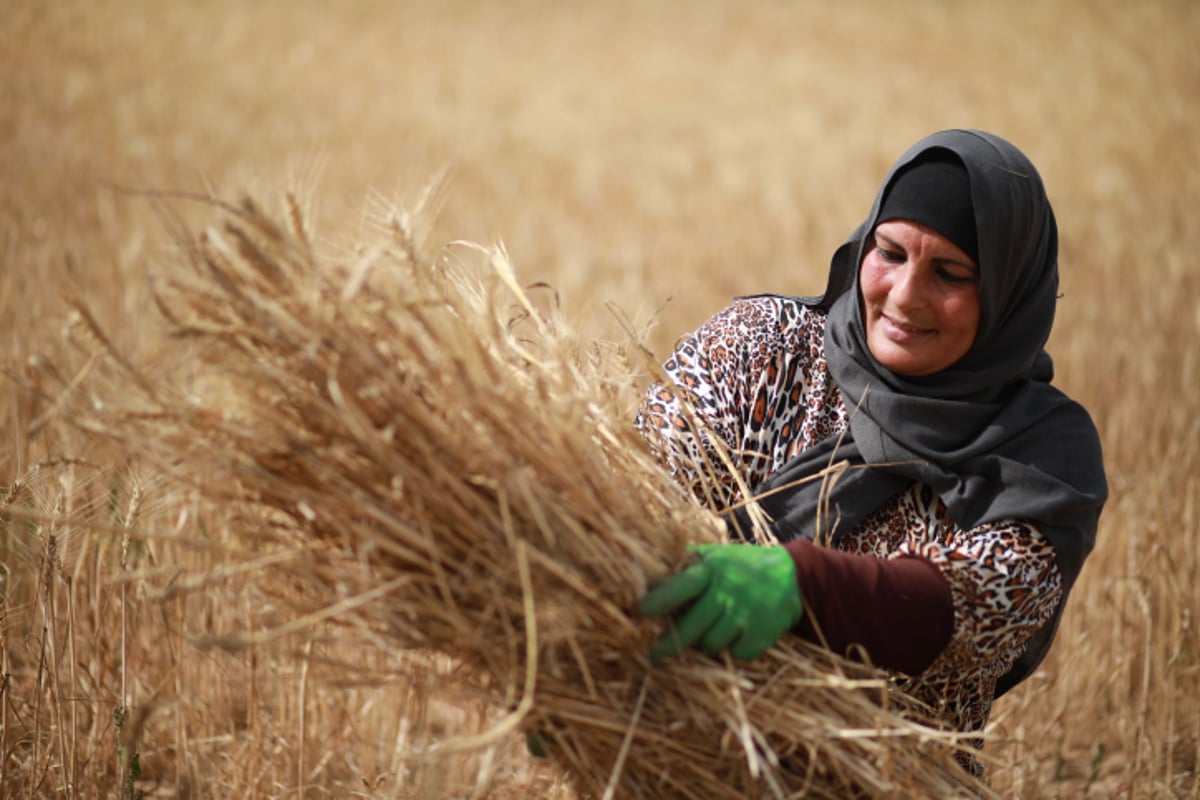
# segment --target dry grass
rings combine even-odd
[[[620,347],[581,343],[554,313],[543,314],[519,285],[502,250],[491,250],[486,278],[418,260],[407,213],[390,214],[383,235],[349,263],[325,262],[309,246],[309,227],[290,202],[287,228],[248,201],[185,246],[197,279],[165,286],[156,298],[174,341],[197,344],[203,355],[184,390],[124,362],[81,300],[73,312],[89,363],[103,361],[64,416],[195,490],[207,507],[238,510],[229,532],[245,549],[236,563],[270,560],[271,568],[254,583],[282,612],[263,617],[259,629],[216,636],[205,643],[235,651],[297,633],[312,638],[324,623],[360,627],[390,649],[440,652],[453,657],[464,675],[507,714],[485,732],[440,743],[422,757],[433,760],[445,752],[482,751],[485,764],[514,732],[537,731],[585,795],[707,797],[880,795],[955,797],[973,789],[944,733],[915,724],[927,715],[869,671],[833,661],[817,648],[779,648],[743,669],[694,654],[653,670],[645,655],[660,626],[637,621],[631,609],[648,588],[687,561],[686,543],[720,538],[720,526],[660,469],[629,422],[637,395]]]
[[[4,489],[0,782],[6,796],[110,794],[126,784],[159,796],[467,796],[479,785],[492,796],[573,796],[555,768],[528,763],[517,735],[499,743],[490,763],[468,753],[436,765],[405,758],[451,736],[491,730],[498,713],[452,665],[399,653],[361,627],[327,628],[318,637],[287,636],[236,652],[196,648],[196,641],[288,617],[249,581],[270,565],[243,552],[234,508],[212,510],[202,499],[209,475],[195,474],[195,488],[168,483],[129,453],[88,436],[49,412],[88,361],[64,345],[64,288],[72,284],[120,351],[157,382],[189,387],[196,361],[169,355],[149,298],[183,261],[149,201],[111,190],[123,186],[260,194],[299,182],[313,200],[313,229],[352,242],[369,238],[357,225],[364,195],[374,189],[406,206],[444,163],[453,177],[430,241],[503,239],[523,282],[549,281],[585,340],[621,336],[603,304],[616,301],[637,321],[664,305],[646,342],[658,354],[737,292],[815,290],[825,257],[860,216],[887,162],[916,137],[958,123],[995,129],[1022,145],[1042,168],[1061,220],[1064,294],[1053,344],[1062,385],[1095,412],[1105,445],[1114,495],[1051,658],[1036,676],[996,706],[989,736],[992,787],[1005,796],[1196,796],[1200,791],[1200,595],[1198,363],[1200,280],[1190,262],[1200,235],[1188,216],[1200,198],[1194,93],[1200,82],[1197,9],[1187,3],[917,4],[850,3],[832,7],[666,3],[567,8],[532,1],[515,6],[463,2],[404,8],[362,1],[334,12],[316,4],[125,4],[102,14],[83,4],[14,4],[0,33],[0,210],[0,365],[4,366],[0,484]],[[186,225],[208,220],[208,210],[184,208]]]

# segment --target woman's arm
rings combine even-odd
[[[1016,657],[1033,634],[1053,613],[1061,597],[1061,582],[1051,545],[1035,528],[1017,521],[983,525],[966,531],[952,528],[933,538],[915,530],[893,558],[841,552],[799,541],[786,545],[796,563],[798,583],[807,613],[795,632],[811,640],[825,641],[834,652],[853,656],[860,647],[875,665],[915,677],[931,667],[941,672],[972,672]]]
[[[714,509],[724,508],[740,496],[735,474],[741,474],[749,456],[743,449],[746,402],[762,379],[766,366],[780,348],[777,303],[763,299],[740,299],[711,318],[693,333],[681,338],[663,368],[670,382],[656,382],[649,388],[635,424],[676,481]]]
[[[823,361],[824,315],[791,298],[765,296],[738,300],[681,341],[664,366],[669,381],[651,386],[638,417],[637,426],[678,481],[714,510],[722,510],[743,497],[739,482],[752,489],[800,449],[828,435],[845,417],[839,394],[831,386]]]
[[[822,642],[839,654],[857,658],[860,647],[877,667],[915,676],[927,669],[947,647],[953,633],[955,613],[950,585],[939,569],[928,559],[910,556],[892,559],[846,553],[817,546],[804,540],[784,545],[796,564],[797,580],[807,613],[794,631],[810,641]]]
[[[1052,545],[1036,527],[1019,521],[1001,521],[964,530],[952,527],[936,537],[912,536],[901,548],[901,554],[925,558],[937,566],[946,579],[954,602],[954,633],[934,667],[943,673],[985,668],[1002,660],[1009,664],[1021,653],[1032,635],[1053,615],[1062,599],[1062,581]]]

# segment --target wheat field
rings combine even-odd
[[[42,3],[12,0],[0,18],[0,787],[3,797],[578,797],[554,765],[530,760],[516,734],[487,751],[419,758],[431,743],[488,730],[497,710],[456,680],[454,665],[364,643],[364,632],[326,631],[320,641],[287,635],[255,647],[212,646],[278,612],[256,589],[254,576],[272,566],[223,536],[227,519],[108,440],[81,432],[59,401],[88,382],[71,301],[86,303],[117,349],[142,369],[185,386],[190,374],[166,342],[152,295],[181,266],[175,233],[211,222],[215,207],[192,198],[255,196],[275,205],[291,190],[329,251],[352,250],[378,209],[420,203],[430,185],[440,185],[423,240],[431,258],[453,241],[502,242],[521,281],[550,295],[585,338],[621,339],[632,326],[656,357],[737,294],[818,292],[829,254],[867,212],[877,184],[895,156],[923,134],[947,127],[983,127],[1010,138],[1039,165],[1059,217],[1063,292],[1051,345],[1059,385],[1091,410],[1102,434],[1112,493],[1097,539],[1047,663],[995,707],[988,733],[989,783],[1000,797],[1200,797],[1200,270],[1192,263],[1200,238],[1191,210],[1200,205],[1200,5],[1190,2],[883,3],[712,2],[381,2]]]

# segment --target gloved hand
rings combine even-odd
[[[684,648],[696,645],[711,655],[727,647],[736,659],[749,660],[758,657],[801,620],[803,612],[794,561],[783,547],[745,544],[717,544],[692,547],[702,560],[671,577],[645,595],[639,602],[638,612],[646,617],[667,614],[691,604],[683,614],[650,649],[650,660],[656,666],[666,658],[678,655]]]

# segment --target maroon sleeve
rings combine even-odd
[[[845,553],[816,546],[804,540],[785,545],[796,564],[797,578],[804,605],[804,617],[794,632],[813,642],[825,641],[833,652],[854,657],[855,646],[862,648],[876,666],[914,676],[928,668],[951,640],[955,612],[948,582],[932,562],[914,555],[891,559]]]

